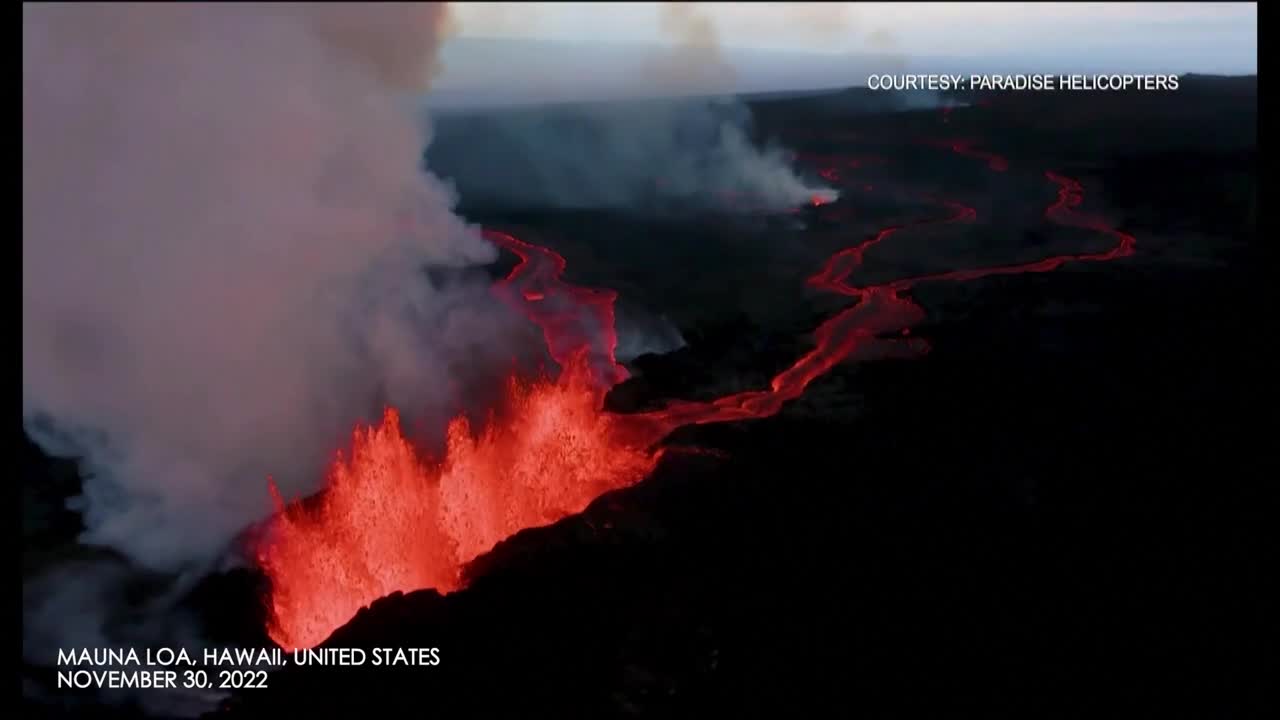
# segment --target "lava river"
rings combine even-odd
[[[885,228],[858,245],[837,252],[806,282],[812,289],[848,296],[853,304],[816,327],[813,348],[773,379],[767,388],[736,393],[708,402],[675,401],[655,412],[616,415],[602,410],[605,393],[628,375],[615,358],[614,292],[577,287],[564,282],[565,259],[553,251],[499,232],[485,232],[488,239],[520,258],[517,267],[493,291],[541,327],[559,376],[507,380],[507,400],[478,428],[460,416],[449,424],[442,458],[424,457],[401,435],[397,413],[389,408],[379,426],[356,428],[349,451],[334,462],[319,497],[286,503],[271,486],[277,509],[256,548],[257,561],[270,580],[267,614],[270,638],[286,649],[316,646],[370,602],[391,592],[431,588],[447,593],[463,586],[463,566],[521,529],[546,525],[580,511],[604,492],[638,483],[654,468],[662,452],[657,445],[672,429],[683,425],[753,419],[773,415],[839,362],[872,357],[913,356],[929,351],[927,343],[908,334],[925,313],[906,293],[921,282],[967,281],[989,275],[1050,271],[1069,261],[1105,261],[1133,253],[1134,238],[1076,210],[1084,198],[1081,183],[1055,173],[1044,174],[1059,192],[1044,214],[1050,221],[1096,231],[1115,239],[1111,250],[1092,254],[1061,255],[1023,264],[957,270],[861,287],[849,283],[869,249],[914,226],[974,221],[974,209],[947,201],[938,217],[906,226]],[[975,151],[967,140],[950,145],[955,153],[983,159],[997,172],[1008,168],[1002,157]]]

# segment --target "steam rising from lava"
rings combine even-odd
[[[509,363],[510,352],[490,356],[505,316],[482,284],[467,280],[463,268],[494,259],[494,248],[452,214],[452,194],[419,167],[427,137],[403,97],[426,87],[445,15],[441,4],[233,4],[23,5],[23,406],[25,427],[48,452],[83,457],[85,543],[112,547],[147,568],[172,572],[213,560],[242,528],[270,512],[263,479],[272,472],[288,494],[310,491],[354,419],[376,415],[385,402],[425,414],[441,429],[463,391],[451,366]],[[425,266],[448,269],[449,282],[430,282]]]
[[[649,211],[671,203],[681,207],[728,207],[733,199],[743,199],[754,209],[779,211],[803,205],[816,195],[834,199],[834,191],[805,182],[791,167],[780,147],[758,147],[751,138],[751,115],[746,106],[733,99],[687,98],[524,109],[441,122],[441,140],[430,151],[430,165],[455,184],[467,204],[526,208],[599,208]]]
[[[662,99],[526,109],[465,119],[432,150],[432,166],[457,184],[466,202],[521,207],[554,207],[652,210],[655,205],[676,204],[683,207],[740,207],[744,198],[754,210],[781,211],[804,205],[817,195],[830,202],[836,196],[833,190],[805,182],[794,170],[780,147],[760,147],[752,136],[752,118],[747,106],[731,95],[737,73],[722,53],[715,21],[695,3],[661,3],[660,28],[674,41],[668,52],[657,54],[640,70]]]
[[[86,541],[114,546],[142,562],[166,570],[212,552],[265,510],[259,492],[266,471],[325,461],[332,445],[382,392],[416,407],[444,404],[449,390],[440,379],[453,354],[486,335],[483,286],[430,286],[423,265],[457,267],[493,260],[495,250],[449,211],[453,198],[416,161],[425,141],[415,120],[397,105],[398,95],[425,82],[442,16],[439,6],[149,5],[24,6],[24,412],[29,428],[48,450],[83,453],[94,476],[85,489]]]

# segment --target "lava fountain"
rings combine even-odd
[[[600,411],[600,395],[584,355],[571,357],[557,379],[543,377],[528,383],[509,379],[506,406],[492,414],[482,428],[472,428],[465,418],[457,418],[448,425],[444,455],[439,459],[421,458],[400,431],[397,413],[389,408],[379,426],[356,429],[349,456],[340,456],[330,471],[324,492],[312,500],[285,505],[276,492],[277,513],[257,551],[259,564],[272,580],[267,629],[272,639],[284,648],[312,648],[374,599],[393,592],[427,588],[448,592],[460,587],[462,566],[521,529],[546,525],[580,511],[602,493],[640,481],[658,461],[642,440],[629,441],[627,427],[615,416]]]
[[[544,328],[549,353],[561,368],[558,378],[540,377],[530,382],[508,378],[505,406],[491,413],[482,427],[474,430],[463,416],[449,423],[442,459],[421,458],[401,433],[397,412],[388,408],[380,426],[356,429],[349,456],[338,457],[318,498],[286,505],[272,486],[277,511],[258,544],[257,561],[272,582],[268,606],[268,634],[284,648],[312,648],[371,601],[392,592],[431,588],[447,593],[460,587],[462,566],[521,529],[546,525],[583,510],[599,494],[636,483],[652,470],[661,453],[650,449],[660,429],[601,411],[605,391],[628,376],[615,358],[614,293],[571,286],[559,280],[566,261],[556,253],[492,231],[486,237],[522,258],[520,264],[493,290]]]

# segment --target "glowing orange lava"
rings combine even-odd
[[[646,438],[633,438],[615,416],[599,411],[599,392],[591,382],[585,358],[572,359],[556,381],[544,378],[525,384],[513,379],[508,382],[508,405],[475,431],[463,417],[450,422],[443,459],[422,458],[401,434],[397,412],[388,408],[380,426],[356,429],[349,457],[340,457],[331,469],[324,493],[314,500],[284,506],[277,494],[278,511],[258,549],[258,562],[272,581],[267,632],[275,642],[286,649],[314,647],[370,602],[391,592],[433,588],[445,593],[459,588],[464,564],[522,529],[545,525],[580,511],[602,493],[640,481],[653,467],[659,456],[646,451]]]
[[[317,646],[365,605],[392,592],[433,588],[446,593],[460,588],[465,564],[522,529],[546,525],[583,510],[598,495],[639,482],[654,468],[661,453],[652,449],[668,432],[680,426],[768,417],[804,393],[809,384],[848,359],[887,356],[916,357],[929,351],[928,343],[910,332],[926,315],[907,293],[924,283],[1053,270],[1069,262],[1104,262],[1133,254],[1135,239],[1099,218],[1079,213],[1084,187],[1076,180],[1049,171],[1044,177],[1058,187],[1057,199],[1044,210],[1047,220],[1111,236],[1115,245],[1103,252],[1055,255],[1024,263],[952,270],[862,286],[851,283],[869,251],[908,227],[973,222],[975,209],[946,200],[947,215],[881,230],[859,243],[837,252],[806,282],[811,288],[852,298],[855,302],[815,328],[812,348],[763,388],[729,394],[708,402],[677,400],[653,411],[622,416],[603,411],[604,393],[629,375],[616,358],[615,292],[579,287],[563,281],[566,260],[553,251],[503,233],[485,232],[491,241],[520,258],[517,267],[493,289],[543,330],[549,355],[561,367],[559,376],[526,383],[508,379],[506,402],[476,430],[461,416],[448,425],[443,458],[422,458],[402,435],[396,411],[388,409],[380,426],[356,429],[349,455],[335,461],[322,495],[286,505],[272,487],[278,507],[257,547],[257,561],[271,581],[267,630],[274,641],[287,649]],[[982,159],[997,173],[1009,168],[1003,156],[973,149],[969,140],[950,143],[952,152]],[[812,205],[831,204],[835,200],[814,196]]]

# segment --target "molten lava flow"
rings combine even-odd
[[[1004,157],[991,153],[973,149],[977,141],[967,139],[952,142],[950,148],[953,152],[965,156],[972,157],[986,161],[991,170],[999,172],[1008,171],[1008,162]]]
[[[822,323],[814,332],[815,348],[773,379],[768,390],[735,393],[708,403],[678,401],[661,410],[643,415],[654,427],[672,429],[681,425],[700,424],[765,417],[777,413],[785,403],[800,396],[811,382],[845,360],[893,354],[909,356],[927,352],[929,346],[922,340],[880,338],[886,333],[897,332],[924,319],[923,309],[884,286],[856,290],[844,284],[844,280],[859,265],[866,250],[907,227],[887,227],[857,246],[835,253],[819,272],[808,279],[807,284],[814,288],[858,297],[859,303]],[[913,227],[929,224],[973,221],[976,217],[976,210],[956,203],[946,203],[953,213],[944,219],[916,223]]]
[[[856,298],[858,303],[821,324],[814,334],[815,348],[773,379],[768,390],[740,392],[709,402],[678,401],[661,410],[645,414],[645,419],[655,428],[673,428],[683,425],[760,418],[777,413],[784,403],[801,395],[808,384],[845,360],[892,355],[912,357],[929,351],[927,341],[910,337],[909,327],[925,318],[923,309],[901,294],[918,284],[935,281],[966,281],[993,275],[1051,271],[1070,261],[1106,261],[1133,254],[1134,237],[1114,229],[1101,220],[1074,212],[1083,200],[1083,187],[1078,181],[1047,171],[1045,176],[1060,187],[1057,198],[1045,211],[1046,218],[1057,223],[1093,230],[1114,237],[1117,242],[1113,249],[1101,253],[1052,256],[1035,262],[945,272],[862,287],[849,286],[847,279],[862,263],[865,252],[906,227],[886,227],[861,244],[835,253],[820,271],[806,280],[811,287]],[[933,223],[969,222],[977,218],[975,209],[945,200],[952,215],[940,220],[915,223],[911,228]],[[991,166],[1000,172],[1008,166],[1002,162]],[[895,329],[901,338],[884,337]]]
[[[1026,263],[951,271],[911,278],[896,280],[881,286],[897,293],[922,283],[936,281],[968,281],[990,276],[1045,272],[1054,270],[1068,262],[1103,262],[1132,255],[1136,242],[1133,236],[1115,229],[1099,218],[1079,214],[1074,210],[1083,202],[1083,187],[1078,181],[1052,172],[1046,172],[1045,177],[1059,186],[1057,199],[1045,211],[1046,218],[1057,223],[1090,230],[1113,237],[1117,242],[1110,250],[1098,253],[1057,255]]]
[[[903,294],[920,282],[965,281],[990,275],[1050,271],[1069,261],[1104,261],[1133,254],[1134,238],[1076,210],[1084,197],[1080,182],[1051,172],[1045,175],[1058,186],[1057,198],[1044,212],[1048,220],[1113,236],[1117,244],[1106,252],[1055,256],[1023,264],[956,270],[861,287],[849,283],[868,250],[912,226],[973,221],[977,212],[966,206],[946,201],[950,213],[943,218],[881,230],[860,244],[837,252],[806,282],[810,288],[851,297],[856,303],[822,323],[814,332],[814,348],[772,379],[768,388],[735,393],[710,402],[676,401],[657,411],[626,416],[603,411],[604,394],[628,374],[615,358],[614,292],[576,287],[563,281],[564,257],[504,233],[486,232],[487,238],[519,257],[519,265],[493,290],[542,328],[551,357],[561,366],[559,378],[508,382],[507,403],[475,431],[463,417],[449,424],[443,458],[422,458],[401,435],[396,412],[390,409],[378,427],[356,429],[349,457],[336,460],[324,491],[314,499],[285,505],[272,487],[278,507],[257,550],[258,562],[271,580],[268,631],[284,648],[314,647],[371,601],[392,592],[431,588],[447,593],[461,587],[463,565],[521,529],[544,525],[582,510],[601,493],[638,482],[655,466],[659,454],[650,449],[674,428],[684,425],[762,418],[776,413],[834,366],[855,357],[916,356],[930,350],[926,341],[911,336],[910,327],[924,319],[924,310]],[[1002,157],[973,150],[968,140],[948,146],[955,152],[982,158],[997,172],[1008,168]]]
[[[473,430],[464,417],[450,422],[444,456],[438,460],[421,458],[401,434],[396,411],[388,409],[380,426],[355,430],[350,456],[336,460],[323,493],[307,503],[281,504],[258,550],[258,561],[271,580],[268,632],[282,648],[314,647],[368,603],[391,592],[433,588],[445,593],[460,587],[462,566],[521,529],[545,525],[582,510],[601,493],[638,482],[653,468],[658,456],[629,438],[618,416],[600,412],[599,393],[583,356],[569,357],[558,380],[541,379],[530,384],[508,381],[508,406],[491,416],[484,426]]]
[[[573,357],[585,353],[589,360],[589,378],[601,394],[628,377],[628,372],[616,359],[617,338],[614,307],[617,295],[615,291],[584,288],[565,283],[561,278],[566,266],[565,258],[549,249],[531,244],[501,232],[485,231],[485,237],[520,258],[520,262],[494,290],[510,303],[517,304],[530,320],[542,328],[550,355],[562,367],[566,367]],[[526,302],[518,303],[517,296]]]
[[[905,226],[891,226],[880,230],[877,234],[856,246],[839,251],[830,257],[824,266],[819,272],[807,279],[806,283],[812,287],[842,294],[858,296],[860,291],[847,287],[843,282],[855,268],[861,265],[864,253],[872,247],[881,243],[894,234],[910,227],[917,227],[934,223],[945,224],[960,222],[973,222],[976,218],[976,209],[953,202],[944,201],[944,205],[951,211],[951,215],[944,219],[931,221],[924,221]]]

